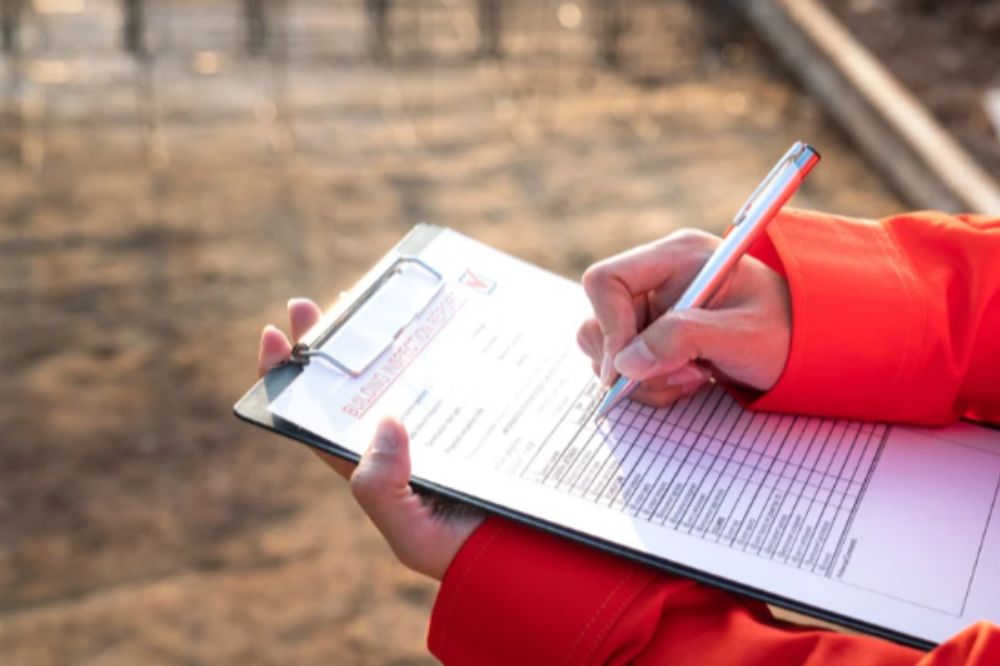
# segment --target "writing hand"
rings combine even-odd
[[[788,357],[791,331],[790,297],[785,279],[754,257],[743,256],[705,309],[669,311],[721,240],[707,232],[684,230],[595,264],[583,275],[583,285],[596,314],[581,325],[577,341],[594,362],[594,370],[609,386],[619,374],[643,381],[632,397],[649,404],[664,405],[695,391],[713,376],[759,390],[768,390],[778,381]]]

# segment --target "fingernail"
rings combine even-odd
[[[287,300],[286,305],[287,308],[290,309],[295,306],[306,301],[307,299],[299,297],[294,297]]]
[[[673,373],[666,377],[665,382],[668,386],[682,386],[707,379],[707,374],[705,370],[693,365],[688,365]]]
[[[639,337],[634,340],[614,358],[614,367],[623,375],[634,378],[641,378],[651,370],[656,363],[656,359],[643,338]]]
[[[378,428],[373,445],[373,450],[379,452],[394,452],[398,449],[399,445],[395,430],[392,426],[385,425]]]

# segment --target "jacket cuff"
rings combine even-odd
[[[768,226],[767,239],[752,250],[754,254],[787,277],[791,296],[792,328],[790,353],[783,373],[774,387],[761,397],[742,396],[750,408],[882,421],[914,418],[901,399],[922,361],[925,328],[928,315],[926,300],[916,275],[885,227],[873,222],[787,209]],[[918,417],[925,422],[948,421],[953,415],[928,413]]]
[[[445,663],[507,664],[514,663],[589,663],[605,637],[633,601],[658,575],[652,569],[492,516],[465,542],[446,573],[432,613],[428,642],[430,651]]]

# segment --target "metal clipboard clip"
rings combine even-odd
[[[293,348],[288,362],[304,366],[314,359],[320,359],[352,377],[359,377],[383,354],[390,349],[395,340],[428,306],[446,285],[443,276],[425,261],[415,256],[405,255],[398,258],[347,307],[331,324],[309,343],[299,342]]]

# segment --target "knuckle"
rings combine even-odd
[[[710,251],[716,247],[720,241],[718,237],[710,233],[700,229],[690,228],[683,228],[671,233],[667,238],[667,242],[674,243],[687,247],[693,250],[706,251]]]
[[[612,270],[607,262],[599,262],[586,269],[582,277],[581,281],[586,293],[591,294],[599,291],[611,282]]]

